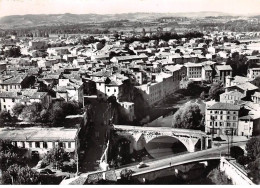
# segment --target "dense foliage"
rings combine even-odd
[[[246,145],[246,148],[248,160],[248,171],[249,171],[248,175],[252,178],[255,183],[260,184],[260,138],[259,136],[257,137],[253,137],[249,140],[248,141]]]
[[[40,183],[39,182],[39,174],[31,169],[31,168],[27,166],[23,167],[19,165],[15,164],[14,164],[10,166],[9,167],[3,174],[2,183],[4,184],[23,185],[27,185],[31,184],[31,185]]]
[[[203,116],[201,113],[201,111],[198,105],[193,103],[187,103],[184,105],[174,114],[172,122],[172,127],[177,128],[193,129],[200,130],[203,128],[203,124],[202,119],[203,121]]]
[[[219,101],[220,97],[220,94],[224,93],[224,91],[223,84],[219,82],[217,83],[212,84],[211,89],[210,87],[208,99]]]

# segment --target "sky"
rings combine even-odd
[[[249,14],[260,14],[260,0],[0,0],[0,17],[11,15],[38,14],[60,14],[64,13],[83,14],[91,13],[104,14],[126,13],[137,12],[152,12],[165,13],[188,12],[213,11],[223,12],[227,13],[248,15]]]

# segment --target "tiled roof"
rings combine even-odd
[[[257,90],[258,88],[258,87],[248,82],[247,82],[243,84],[241,84],[235,85],[238,87],[246,91],[247,90]]]
[[[232,69],[230,65],[218,65],[215,67],[219,70],[232,70]]]
[[[244,97],[246,96],[242,93],[237,91],[229,91],[231,92],[226,92],[220,95],[227,95],[240,97]]]
[[[78,129],[74,129],[54,128],[19,128],[15,129],[5,128],[0,128],[0,138],[5,140],[18,141],[25,141],[23,140],[32,141],[71,141],[75,140],[76,137],[78,132]]]
[[[240,108],[240,106],[228,103],[223,103],[219,102],[209,107],[208,110],[239,110]]]
[[[260,92],[255,92],[252,96],[260,98]]]
[[[17,92],[4,92],[0,93],[0,98],[20,98],[17,94]]]

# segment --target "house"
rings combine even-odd
[[[231,92],[227,92],[220,94],[220,102],[224,103],[228,103],[235,104],[241,100],[245,97],[247,96],[245,94],[238,91],[229,91]]]
[[[56,93],[56,97],[59,98],[64,98],[66,102],[67,101],[76,101],[82,104],[83,104],[83,82],[78,80],[72,79],[59,79],[59,84],[53,88]]]
[[[226,87],[235,86],[233,85],[243,84],[247,82],[249,82],[249,83],[253,81],[253,79],[251,78],[240,76],[230,77],[232,76],[226,76]]]
[[[47,49],[48,46],[47,45],[46,41],[38,41],[34,40],[36,41],[29,41],[29,46],[30,50],[43,50]]]
[[[162,100],[163,96],[163,86],[162,82],[157,83],[155,82],[149,82],[149,83],[141,85],[142,86],[135,86],[140,92],[142,94],[144,101],[146,101],[149,106],[151,106],[158,102]]]
[[[38,92],[34,90],[31,89],[29,89],[21,91],[22,95],[21,103],[24,104],[24,98],[25,100],[27,105],[30,104],[34,103],[35,102],[40,103],[46,108],[47,108],[51,105],[52,101],[52,97],[46,92]],[[31,92],[29,91],[31,90]]]
[[[249,68],[248,70],[247,77],[250,78],[255,79],[255,78],[260,76],[260,68]]]
[[[258,87],[248,82],[246,82],[242,84],[233,85],[235,86],[226,87],[225,90],[226,92],[233,91],[238,91],[249,97],[256,91],[258,90]]]
[[[212,80],[213,76],[212,78],[213,74],[213,69],[210,67],[212,66],[206,65],[202,67],[202,80],[208,80],[208,81]]]
[[[240,107],[240,106],[228,103],[217,102],[211,106],[206,109],[205,124],[205,132],[208,133],[212,133],[213,129],[214,130],[214,134],[221,135],[226,135],[227,133],[228,132],[233,131],[233,135],[237,135],[238,127],[238,118]]]
[[[121,56],[117,56],[113,57],[110,61],[114,63],[118,63],[119,65],[119,63],[128,62],[126,61],[131,62],[137,60],[141,60],[146,61],[148,60],[148,56],[147,56],[143,54],[139,55],[135,55]]]
[[[186,77],[187,72],[187,68],[185,66],[177,64],[178,65],[168,65],[164,67],[164,71],[167,73],[171,73],[172,74],[173,82],[173,86],[170,87],[173,87],[175,89],[179,89],[180,87],[180,81],[185,77]]]
[[[187,78],[189,78],[191,80],[201,80],[202,78],[202,64],[200,63],[192,63],[188,62],[190,63],[185,63],[184,66],[187,67],[187,75],[186,73]]]
[[[17,76],[12,76],[8,78],[10,79],[0,80],[0,92],[9,91],[14,92],[18,92],[23,88],[25,88],[27,84],[26,81],[27,76],[25,75],[15,75]]]
[[[218,65],[215,67],[216,73],[215,78],[213,78],[224,83],[225,85],[226,77],[227,76],[232,76],[232,69],[230,65]]]
[[[47,152],[56,147],[63,147],[65,151],[73,154],[77,151],[80,146],[78,136],[80,129],[70,128],[72,129],[66,129],[62,127],[58,128],[41,128],[32,127],[28,128],[0,128],[0,138],[3,140],[9,141],[15,146],[22,149],[22,148],[27,149],[29,157],[32,152],[37,152],[42,159]]]
[[[240,136],[244,136],[251,137],[253,133],[253,128],[254,120],[252,116],[251,115],[247,115],[247,116],[240,117],[239,119],[237,135]]]
[[[0,93],[0,102],[1,108],[0,110],[2,111],[6,111],[12,114],[12,110],[15,104],[20,102],[22,97],[17,94],[17,92],[4,92]]]
[[[48,48],[47,51],[50,56],[55,56],[69,54],[69,47],[51,47],[53,48]]]
[[[260,104],[260,92],[256,92],[251,96],[254,103],[259,104]]]

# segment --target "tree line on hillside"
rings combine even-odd
[[[178,40],[182,38],[188,38],[186,39],[196,38],[200,38],[204,36],[204,34],[200,32],[197,31],[189,32],[182,34],[178,34],[175,32],[165,31],[167,32],[159,31],[155,34],[150,35],[152,36],[147,36],[143,34],[142,36],[135,36],[129,37],[125,39],[126,42],[131,43],[135,41],[148,42],[151,40],[162,40],[169,41],[170,39],[174,39]]]

